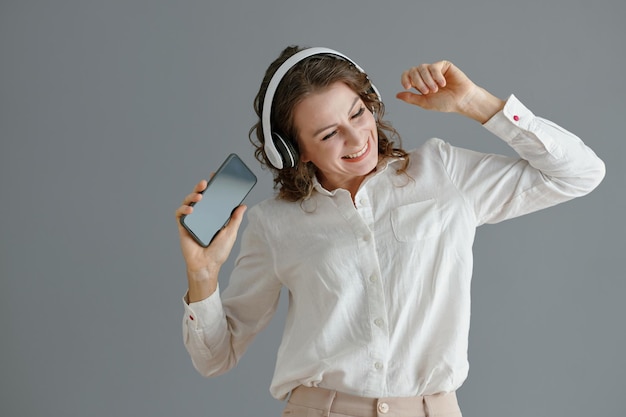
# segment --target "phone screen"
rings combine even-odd
[[[207,247],[217,232],[227,223],[234,208],[238,207],[256,183],[257,179],[253,173],[236,154],[230,154],[210,180],[206,189],[202,192],[203,196],[202,200],[193,205],[193,212],[186,216],[181,217],[181,223],[190,233],[200,245]]]

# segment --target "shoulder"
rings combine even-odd
[[[410,159],[410,166],[413,166],[425,163],[429,161],[439,164],[447,165],[452,161],[469,157],[473,157],[479,152],[464,148],[455,146],[444,140],[437,138],[432,138],[425,142],[419,147],[408,152]]]
[[[283,219],[287,222],[298,211],[300,210],[300,203],[287,201],[274,196],[272,196],[250,207],[247,213],[249,223],[254,225],[263,229],[269,225],[276,224],[278,219]]]
[[[410,158],[418,158],[429,157],[433,155],[437,155],[441,153],[443,148],[444,150],[450,144],[442,139],[436,138],[431,138],[426,141],[418,147],[407,151]]]
[[[409,164],[407,168],[410,171],[422,166],[422,167],[429,162],[434,163],[440,163],[444,154],[445,154],[449,151],[450,145],[442,139],[436,138],[431,138],[418,147],[411,150],[407,151],[409,158]]]
[[[249,216],[257,216],[266,217],[275,212],[285,210],[297,203],[290,202],[280,199],[276,196],[272,196],[254,205],[248,210]]]

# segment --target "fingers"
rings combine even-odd
[[[244,205],[240,205],[234,209],[228,222],[225,228],[232,232],[236,234],[241,224],[244,214],[248,207]]]
[[[202,193],[206,188],[209,183],[205,180],[201,180],[194,188],[193,192],[187,195],[183,200],[181,205],[176,209],[175,214],[176,219],[179,220],[179,226],[181,226],[181,233],[183,228],[180,224],[180,218],[185,215],[190,215],[193,211],[193,205],[201,201],[203,197]],[[241,223],[244,214],[247,208],[245,205],[240,205],[233,210],[226,226],[221,231],[226,229],[236,237],[237,232]],[[215,174],[212,172],[211,177]]]
[[[189,215],[193,210],[192,205],[198,202],[203,198],[201,192],[205,190],[208,184],[207,180],[201,180],[194,188],[192,193],[188,194],[184,199],[181,205],[176,209],[175,216],[178,220],[183,215]]]
[[[401,85],[407,90],[414,88],[422,94],[436,93],[441,88],[445,87],[447,83],[445,73],[452,64],[448,61],[443,60],[432,64],[422,64],[405,71],[401,74]]]
[[[405,71],[401,76],[401,82],[405,90],[397,94],[398,98],[408,103],[416,105],[424,109],[445,112],[465,112],[466,105],[468,99],[478,87],[461,71],[449,61],[444,60],[429,64],[422,64]]]
[[[426,95],[418,94],[406,91],[397,93],[396,97],[401,100],[405,101],[407,103],[419,106],[420,107],[425,107]]]
[[[236,235],[238,230],[240,226],[245,212],[248,207],[244,205],[240,205],[233,210],[229,219],[225,226],[221,229],[225,231],[225,233],[232,234]]]

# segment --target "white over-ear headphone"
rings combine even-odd
[[[290,69],[303,60],[314,55],[327,54],[336,56],[337,58],[345,60],[354,65],[360,72],[365,73],[362,68],[348,57],[332,49],[320,47],[314,47],[305,49],[296,53],[290,57],[276,70],[269,83],[264,97],[262,115],[262,124],[264,140],[264,150],[271,165],[278,169],[295,167],[297,165],[298,155],[296,150],[288,138],[283,138],[277,133],[272,131],[271,124],[271,109],[275,93],[281,80]],[[374,85],[371,84],[372,90],[377,96],[379,101],[382,101],[380,94]]]

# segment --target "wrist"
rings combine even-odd
[[[210,296],[216,291],[218,283],[219,267],[210,268],[210,266],[199,270],[187,270],[188,288],[189,289],[188,293],[189,303],[200,301]]]
[[[480,123],[483,124],[485,123],[498,112],[504,108],[505,101],[493,95],[481,87],[476,87],[475,89],[460,106],[459,113]]]

